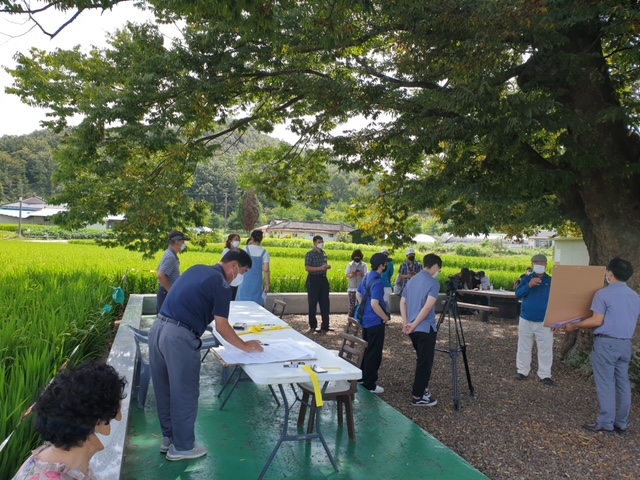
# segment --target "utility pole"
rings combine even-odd
[[[22,204],[23,198],[21,197],[19,197],[19,227],[18,232],[20,239],[22,236]]]
[[[224,232],[222,233],[226,233],[227,231],[227,219],[228,199],[228,192],[225,191],[224,196]]]

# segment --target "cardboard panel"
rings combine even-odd
[[[570,266],[555,265],[553,272],[551,290],[544,323],[545,326],[551,326],[561,323],[567,323],[575,319],[591,317],[591,304],[595,292],[604,287],[606,267],[602,266]]]

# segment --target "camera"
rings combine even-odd
[[[448,282],[446,290],[448,294],[457,292],[458,290],[463,288],[463,283],[461,279],[455,276],[451,276]]]

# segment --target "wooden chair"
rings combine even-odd
[[[274,300],[274,304],[272,308],[272,313],[282,319],[283,316],[285,311],[286,306],[286,302],[285,302],[281,300]]]
[[[358,383],[356,380],[350,381],[343,380],[330,382],[323,394],[323,401],[336,401],[338,413],[338,425],[343,426],[343,405],[346,415],[349,439],[355,442],[356,438],[353,411],[353,402],[354,396],[358,389]],[[341,333],[343,341],[338,355],[345,360],[360,368],[362,363],[367,342],[360,338],[351,334]],[[313,405],[315,393],[312,382],[298,384],[302,391],[302,400],[297,425],[299,427],[303,426],[307,408],[307,405]],[[308,424],[307,433],[313,433],[315,422],[315,408],[311,406]]]
[[[351,317],[348,317],[348,320],[344,333],[356,336],[362,338],[362,325],[355,319]]]

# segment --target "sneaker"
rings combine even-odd
[[[548,377],[541,380],[541,382],[545,385],[550,386],[554,386],[555,384],[553,380],[550,378]]]
[[[413,398],[412,401],[412,405],[415,406],[423,406],[432,407],[437,405],[437,399],[433,398],[428,390],[421,398],[417,399]]]
[[[171,445],[166,455],[167,460],[174,461],[196,459],[202,457],[207,454],[207,449],[203,446],[197,444],[190,450],[177,450],[174,445]]]
[[[162,437],[162,442],[160,448],[160,452],[164,454],[166,454],[171,446],[172,442],[171,438],[167,437]]]
[[[613,429],[609,430],[600,425],[596,422],[592,423],[583,425],[582,428],[592,433],[597,433],[602,432],[606,434],[611,435],[615,434],[615,430]]]
[[[377,386],[373,389],[369,390],[371,393],[378,394],[384,393],[384,388],[378,385],[375,385]]]
[[[614,432],[619,435],[625,435],[627,431],[627,428],[622,429],[622,428],[615,426],[614,427]]]
[[[516,380],[524,380],[528,378],[528,376],[520,373],[517,373],[516,377],[515,375]]]

